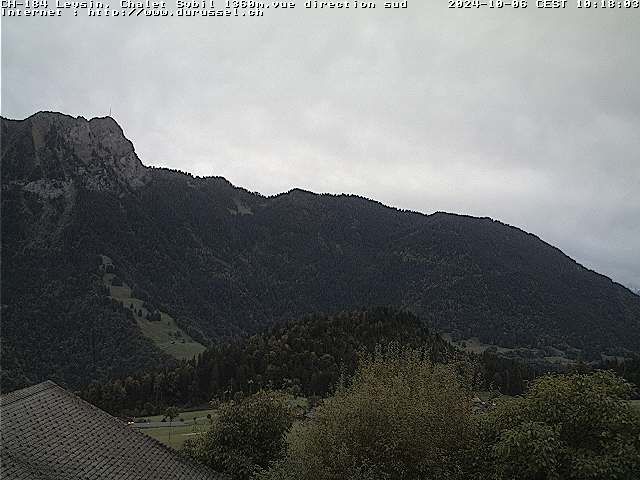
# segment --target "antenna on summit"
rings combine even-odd
[[[113,116],[111,114],[111,107],[110,105],[109,113],[109,117]]]

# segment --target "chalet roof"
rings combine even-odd
[[[152,479],[211,480],[220,478],[217,474],[181,455],[64,389],[52,382],[48,381],[0,397],[1,478],[9,480],[105,480],[114,479],[125,480]]]

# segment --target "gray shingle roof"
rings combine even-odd
[[[4,480],[107,480],[176,479],[186,480],[217,479],[222,477],[181,455],[51,382],[47,381],[0,397],[0,420],[1,466],[0,477]]]

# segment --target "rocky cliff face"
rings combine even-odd
[[[133,145],[125,136],[119,125],[111,117],[88,119],[50,112],[40,112],[21,122],[2,119],[3,166],[9,181],[48,199],[68,194],[73,187],[82,187],[96,191],[141,188],[149,179],[149,174],[136,155]]]
[[[68,223],[78,199],[79,190],[107,192],[121,196],[146,184],[150,178],[148,170],[140,161],[135,152],[133,145],[125,136],[119,125],[110,117],[89,119],[74,117],[53,112],[40,112],[22,121],[2,120],[2,187],[7,206],[32,217],[32,221],[24,223],[30,245],[41,245],[55,243]]]

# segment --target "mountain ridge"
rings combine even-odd
[[[136,298],[162,306],[191,337],[205,344],[230,336],[253,333],[275,321],[316,312],[328,313],[368,305],[395,305],[416,312],[431,326],[461,339],[476,336],[486,343],[510,346],[558,348],[577,358],[637,351],[640,344],[640,302],[637,296],[609,278],[587,269],[537,236],[496,220],[439,212],[427,214],[398,209],[357,195],[316,194],[299,188],[268,197],[236,186],[222,177],[200,177],[170,169],[144,166],[113,118],[84,119],[45,111],[21,121],[2,119],[3,279],[2,291],[8,323],[3,336],[15,365],[27,365],[46,353],[51,359],[31,367],[14,367],[11,371],[30,370],[34,380],[54,372],[72,385],[125,372],[137,363],[171,362],[135,332],[135,324],[105,298],[95,259],[102,254],[112,258],[119,275],[136,291]],[[53,338],[62,345],[72,345],[73,358],[64,361],[43,339],[55,326]],[[108,338],[115,325],[131,338],[115,346]],[[72,363],[87,363],[77,375],[70,373]],[[85,323],[86,311],[102,319]],[[28,339],[42,351],[34,352],[24,339]],[[45,315],[53,306],[56,316]],[[102,350],[92,344],[104,342]],[[139,360],[136,349],[144,353]]]
[[[87,119],[83,116],[75,116],[53,111],[40,111],[22,120],[0,117],[3,121],[20,122],[48,117],[57,118],[62,117],[69,120],[86,122],[89,126],[92,122],[106,122],[115,126],[121,140],[129,144],[138,164],[145,169],[157,172],[165,172],[171,175],[184,176],[197,180],[223,182],[233,189],[241,191],[267,199],[302,195],[308,197],[325,196],[329,197],[364,200],[395,211],[427,217],[443,215],[479,220],[489,220],[509,228],[513,228],[533,237],[558,251],[583,268],[608,279],[633,293],[640,293],[640,290],[635,290],[628,287],[595,270],[586,267],[567,255],[559,248],[547,242],[534,233],[524,230],[520,227],[506,223],[488,216],[481,217],[465,214],[443,211],[436,211],[428,213],[407,209],[402,209],[362,195],[346,193],[332,193],[316,192],[298,187],[294,187],[286,191],[269,195],[265,195],[259,192],[250,190],[234,184],[224,177],[216,175],[204,176],[194,175],[187,171],[165,167],[146,165],[138,158],[132,142],[126,137],[122,128],[112,116],[106,116]]]

